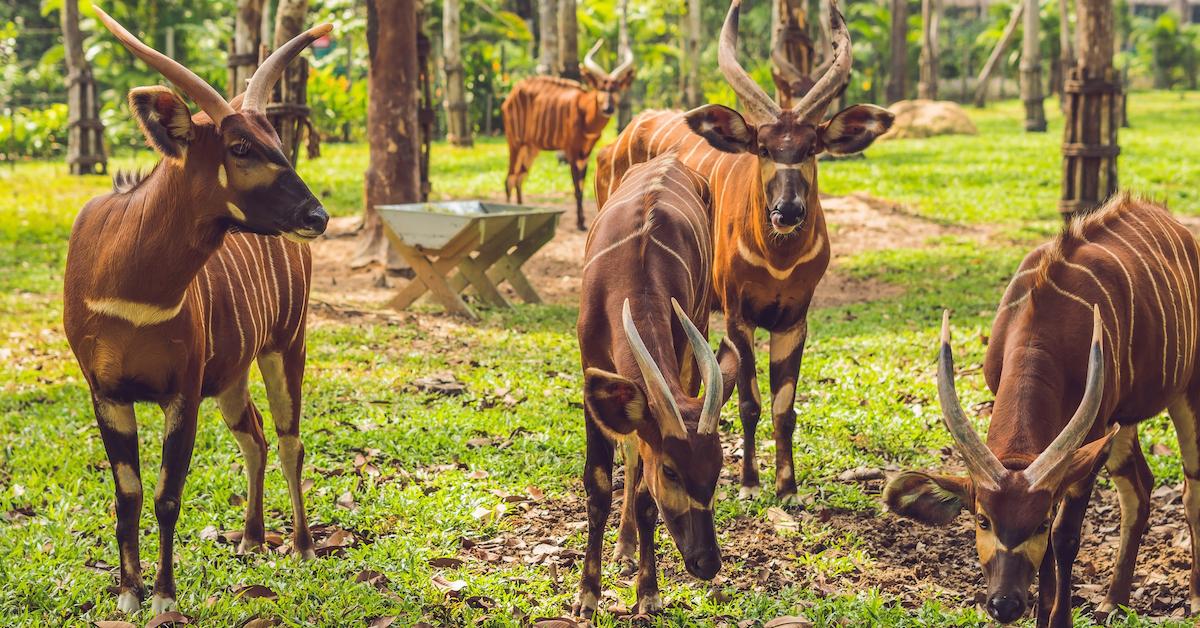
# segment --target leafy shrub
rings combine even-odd
[[[42,109],[16,108],[12,116],[0,116],[0,160],[22,157],[43,158],[59,156],[65,152],[68,132],[68,108],[66,104],[54,104]]]
[[[310,67],[307,89],[312,122],[323,139],[346,141],[363,140],[366,123],[367,101],[367,80],[359,80],[352,82],[333,64]]]

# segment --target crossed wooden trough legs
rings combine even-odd
[[[509,301],[497,287],[506,281],[525,302],[540,303],[541,299],[521,269],[533,254],[553,238],[560,212],[545,212],[528,215],[496,215],[469,221],[443,245],[435,249],[413,245],[389,226],[384,229],[393,245],[414,271],[415,278],[391,300],[390,305],[397,309],[407,308],[428,292],[448,311],[477,321],[479,317],[460,295],[468,287],[473,288],[482,300],[496,307],[511,307]]]

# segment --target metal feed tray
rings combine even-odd
[[[497,306],[506,307],[511,305],[496,287],[506,280],[523,300],[534,303],[542,302],[521,270],[521,266],[538,250],[553,238],[562,210],[476,201],[448,201],[442,202],[376,206],[389,239],[414,270],[416,277],[391,302],[398,309],[405,309],[428,291],[450,311],[472,318],[478,317],[458,295],[469,286],[474,287],[482,299]]]

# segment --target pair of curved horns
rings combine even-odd
[[[719,364],[715,355],[704,336],[695,326],[676,300],[671,298],[672,308],[687,336],[693,354],[697,359],[704,388],[704,400],[697,432],[701,434],[714,434],[717,428],[723,399],[723,380]],[[660,426],[664,433],[686,439],[687,430],[678,407],[661,371],[650,354],[637,329],[631,314],[630,302],[627,298],[623,303],[622,315],[623,329],[644,380],[649,398],[662,411],[668,412],[672,418]]]
[[[1103,327],[1098,305],[1093,307],[1093,329],[1085,388],[1080,405],[1064,429],[1052,442],[1022,473],[1031,491],[1051,488],[1050,483],[1057,480],[1059,473],[1069,461],[1073,452],[1083,444],[1097,417],[1103,397],[1104,381]],[[943,317],[937,379],[938,395],[944,421],[975,482],[991,490],[997,490],[1006,476],[1010,473],[976,433],[961,406],[955,390],[953,357],[950,345],[949,310],[945,310]]]
[[[824,116],[829,104],[849,81],[852,59],[849,32],[835,0],[829,0],[831,38],[833,52],[812,88],[790,110],[798,116],[810,121],[819,122]],[[741,0],[733,0],[721,31],[718,53],[718,64],[724,76],[746,108],[754,123],[761,124],[778,119],[783,112],[781,108],[749,75],[737,60],[736,54],[738,25]],[[780,66],[785,77],[803,77],[795,67],[789,63]]]
[[[103,24],[129,51],[155,69],[198,105],[214,122],[219,129],[222,120],[236,113],[231,106],[214,88],[183,65],[146,45],[101,9],[93,4],[93,9]],[[290,61],[315,40],[329,33],[332,29],[332,24],[323,24],[310,29],[297,36],[272,53],[255,72],[249,82],[242,103],[242,110],[262,112],[272,90]]]
[[[585,56],[583,63],[585,68],[593,74],[600,77],[607,76],[612,80],[619,80],[627,73],[632,70],[634,61],[632,51],[627,48],[622,51],[623,58],[618,66],[610,73],[601,68],[594,58],[595,53],[603,46],[603,40],[597,40],[593,46]]]

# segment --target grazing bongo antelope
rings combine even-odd
[[[1000,302],[984,364],[985,379],[996,397],[986,443],[974,431],[956,397],[947,313],[944,318],[938,372],[938,393],[944,419],[969,472],[965,477],[904,471],[889,482],[883,500],[896,514],[926,523],[946,526],[964,507],[975,516],[976,546],[988,589],[986,611],[999,622],[1012,622],[1026,613],[1028,588],[1038,574],[1038,625],[1071,626],[1072,566],[1079,550],[1081,527],[1096,476],[1102,463],[1117,489],[1121,510],[1120,545],[1102,613],[1128,603],[1138,547],[1147,524],[1153,478],[1138,441],[1136,424],[1167,409],[1175,425],[1186,478],[1184,504],[1192,541],[1191,611],[1200,612],[1200,374],[1197,368],[1200,253],[1192,234],[1161,206],[1121,195],[1091,214],[1074,218],[1057,238],[1026,256]]]
[[[863,150],[890,127],[893,115],[873,105],[853,105],[821,123],[827,106],[849,79],[851,56],[849,33],[835,2],[831,2],[832,40],[836,50],[829,69],[792,109],[781,109],[749,76],[736,60],[739,1],[733,0],[723,27],[718,52],[720,69],[746,107],[748,120],[736,111],[720,105],[706,105],[689,112],[653,111],[640,114],[620,136],[598,156],[596,187],[601,208],[631,165],[675,150],[681,162],[703,175],[710,184],[714,208],[714,253],[712,270],[716,301],[725,314],[728,336],[741,356],[737,382],[744,437],[741,496],[749,498],[759,494],[754,435],[761,409],[755,370],[753,332],[758,327],[770,331],[770,380],[776,453],[776,495],[785,501],[796,499],[792,449],[795,389],[807,333],[807,313],[814,291],[829,264],[830,248],[817,188],[817,155],[823,152],[846,154]]]
[[[509,150],[509,166],[505,184],[506,198],[509,202],[515,189],[518,204],[523,204],[522,185],[537,155],[540,150],[561,150],[570,166],[577,209],[577,227],[585,231],[582,187],[590,154],[608,121],[617,108],[621,95],[632,83],[635,73],[632,54],[628,52],[618,67],[610,73],[604,71],[593,59],[603,41],[598,41],[585,57],[581,73],[591,91],[586,91],[579,82],[548,76],[534,76],[518,82],[502,104],[503,119]]]
[[[177,606],[173,563],[174,536],[197,429],[197,413],[202,397],[214,397],[244,456],[249,487],[242,552],[254,550],[263,543],[263,477],[266,452],[261,416],[247,393],[248,368],[256,361],[264,378],[278,438],[281,465],[292,498],[294,551],[304,559],[315,556],[303,505],[301,478],[304,450],[299,438],[306,316],[311,260],[307,242],[323,232],[329,216],[280,151],[280,142],[262,110],[288,61],[332,28],[326,24],[306,31],[275,51],[254,74],[240,103],[229,103],[191,71],[141,42],[98,8],[96,13],[121,43],[195,101],[203,111],[194,117],[180,97],[165,87],[139,87],[129,93],[129,104],[149,143],[163,158],[150,174],[140,177],[119,177],[114,192],[91,200],[79,214],[70,237],[64,285],[64,328],[89,388],[115,483],[120,582],[116,590],[119,610],[136,613],[144,596],[138,540],[142,493],[134,401],[157,402],[166,418],[160,475],[154,498],[160,537],[158,565],[151,606],[157,614]]]
[[[591,618],[600,597],[601,558],[605,525],[611,508],[614,443],[622,440],[626,463],[625,499],[617,557],[632,559],[634,543],[640,541],[637,586],[639,612],[650,613],[663,608],[658,591],[654,536],[659,510],[690,574],[711,580],[722,566],[713,521],[713,510],[723,457],[717,427],[721,407],[731,394],[738,353],[728,341],[723,341],[718,358],[705,340],[710,303],[711,221],[708,189],[702,178],[668,154],[632,168],[592,227],[586,247],[578,334],[585,377],[584,394],[587,449],[583,479],[588,501],[588,541],[575,613]],[[702,380],[704,395],[696,398]]]

